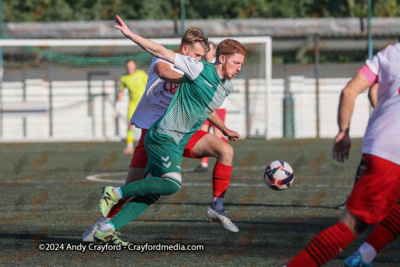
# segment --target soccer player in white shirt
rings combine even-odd
[[[371,59],[366,61],[366,65],[358,72],[342,91],[339,107],[338,118],[339,132],[334,141],[333,156],[338,162],[343,162],[348,157],[351,143],[349,135],[350,121],[356,97],[375,83],[379,83],[377,103],[368,124],[363,140],[362,153],[367,165],[366,170],[354,187],[348,200],[346,207],[338,223],[317,235],[306,248],[299,253],[287,266],[321,266],[338,254],[370,225],[378,223],[391,217],[393,223],[400,223],[400,208],[397,202],[400,196],[400,122],[397,115],[400,111],[400,42],[384,49]],[[359,262],[356,266],[369,266],[371,263]]]

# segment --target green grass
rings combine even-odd
[[[205,252],[132,252],[128,251],[103,253],[97,252],[40,252],[37,248],[37,242],[56,242],[78,244],[83,232],[100,217],[98,207],[102,187],[106,185],[120,186],[123,182],[131,157],[122,154],[124,143],[78,143],[0,144],[0,184],[1,188],[0,221],[0,265],[58,266],[62,265],[105,266],[158,265],[178,266],[189,265],[229,265],[282,266],[306,245],[312,236],[337,222],[341,212],[332,208],[345,200],[346,195],[350,193],[361,154],[359,146],[360,140],[353,140],[355,148],[345,164],[334,163],[331,156],[332,140],[303,140],[281,139],[267,142],[263,140],[241,141],[233,144],[235,152],[232,180],[225,199],[225,206],[231,218],[241,231],[236,234],[225,232],[220,225],[208,223],[205,218],[205,212],[212,197],[211,181],[212,169],[206,173],[199,174],[190,171],[197,166],[199,160],[187,159],[183,162],[183,188],[176,195],[163,197],[139,218],[121,229],[123,240],[138,244],[151,243],[176,244],[201,244],[205,246]],[[295,182],[290,189],[279,192],[267,188],[262,178],[265,165],[276,159],[285,160],[295,167]],[[386,247],[377,258],[373,266],[397,266],[400,262],[398,243],[394,241]],[[342,266],[344,258],[357,249],[370,231],[367,231],[327,266]],[[85,179],[89,175],[112,173],[104,178],[120,182],[93,182]],[[214,160],[210,160],[210,166],[214,165]]]

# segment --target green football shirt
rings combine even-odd
[[[153,126],[154,130],[159,133],[172,137],[178,146],[183,150],[192,134],[200,128],[205,120],[211,115],[211,113],[220,107],[225,99],[233,90],[233,84],[227,79],[221,80],[216,71],[214,64],[203,61],[199,61],[190,57],[176,54],[174,67],[184,72],[184,76],[166,112]]]

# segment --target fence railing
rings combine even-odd
[[[120,139],[125,137],[128,121],[127,114],[128,96],[126,95],[120,109],[120,113],[116,114],[114,108],[116,97],[117,84],[115,80],[79,81],[53,81],[50,95],[49,81],[28,79],[23,82],[3,82],[2,107],[2,141],[13,140],[66,140]],[[236,130],[242,137],[257,138],[280,138],[284,136],[283,126],[284,116],[284,109],[283,102],[285,86],[285,79],[273,79],[268,101],[266,91],[265,80],[255,79],[248,80],[234,79],[234,92],[229,96],[226,125],[231,129]],[[305,78],[301,76],[290,76],[288,80],[288,85],[293,98],[293,130],[295,138],[314,138],[317,134],[317,125],[315,89],[315,79]],[[319,82],[320,89],[319,100],[319,109],[320,137],[334,137],[337,133],[337,109],[339,101],[339,94],[350,78],[322,78]],[[370,108],[366,94],[357,98],[356,105],[352,119],[351,137],[362,137],[368,121]],[[270,107],[270,113],[266,113],[268,102]],[[140,136],[138,128],[137,130],[136,138]],[[269,120],[269,130],[267,126]]]

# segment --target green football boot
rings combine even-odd
[[[120,198],[119,197],[113,190],[114,187],[110,186],[106,186],[103,191],[103,195],[100,201],[99,207],[100,209],[100,211],[103,217],[107,217],[108,214],[112,207],[117,203]]]
[[[119,236],[122,233],[112,230],[114,229],[108,229],[104,231],[103,231],[100,229],[96,231],[94,235],[94,242],[97,244],[101,244],[108,243],[116,245],[120,244],[124,247],[128,246],[129,242],[125,242],[120,239]]]

